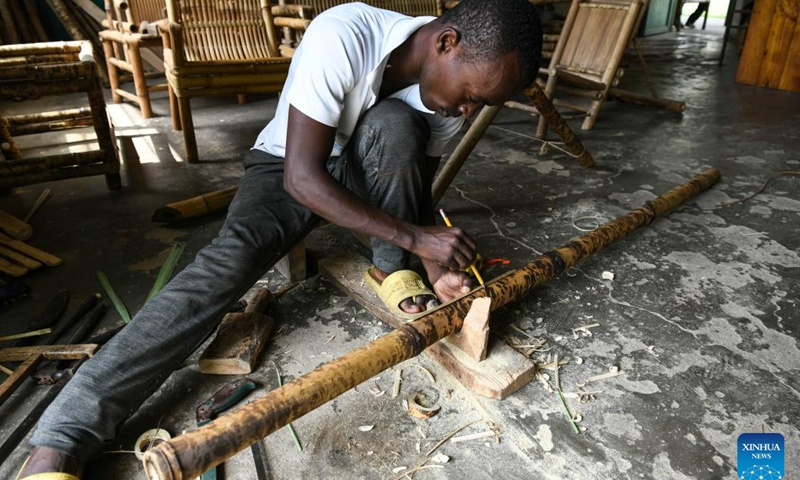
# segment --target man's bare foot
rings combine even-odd
[[[30,456],[26,464],[18,477],[21,480],[29,476],[41,473],[57,472],[77,475],[81,468],[80,462],[74,457],[55,449],[47,447],[35,447],[32,451]]]
[[[400,309],[407,313],[415,314],[416,313],[420,313],[426,310],[431,302],[435,302],[438,306],[438,302],[434,296],[430,295],[420,295],[416,297],[416,304],[412,298],[405,298],[399,305]],[[381,284],[389,275],[389,274],[375,267],[371,271],[371,276]]]

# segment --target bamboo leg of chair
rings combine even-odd
[[[484,106],[464,136],[440,170],[433,183],[432,191],[433,205],[436,205],[443,196],[452,181],[483,135],[499,112],[501,108],[500,106]]]
[[[237,102],[239,105],[243,105],[247,103],[247,95],[245,94],[238,94],[237,97]]]
[[[8,119],[0,117],[0,143],[3,151],[5,151],[9,159],[21,159],[21,154],[17,147],[15,142],[10,134],[8,127]]]
[[[183,132],[187,162],[191,163],[195,163],[199,162],[196,140],[190,106],[190,99],[186,97],[178,97],[178,102],[180,117],[183,128]]]
[[[556,88],[557,79],[555,74],[552,71],[551,74],[548,78],[544,93],[547,99],[552,99]],[[544,115],[540,115],[535,137],[544,140],[547,136],[547,129],[548,125]],[[537,84],[534,85],[541,91]]]
[[[168,85],[168,92],[169,98],[170,112],[173,124],[173,128],[176,132],[182,130],[182,124],[180,114],[180,109],[179,109],[177,96],[174,91],[171,85]]]
[[[112,94],[112,101],[115,103],[122,103],[122,97],[117,93],[117,89],[120,88],[119,76],[119,72],[116,66],[112,63],[111,59],[115,57],[114,52],[114,48],[109,40],[103,40],[103,48],[106,60],[109,80],[110,89]]]
[[[132,70],[132,74],[134,79],[134,86],[143,119],[147,119],[152,117],[152,110],[142,60],[140,53],[139,45],[130,45],[129,54],[130,52],[130,62]]]

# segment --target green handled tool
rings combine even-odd
[[[222,412],[230,408],[247,395],[248,393],[256,388],[256,384],[251,378],[243,378],[221,388],[210,398],[199,405],[196,409],[196,415],[197,427],[202,426],[210,422]],[[201,480],[216,480],[216,467],[202,474]]]

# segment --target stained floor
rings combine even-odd
[[[570,411],[581,419],[575,434],[559,398],[536,379],[503,402],[476,397],[424,355],[401,364],[293,422],[304,451],[298,452],[286,428],[264,440],[271,479],[393,479],[418,466],[414,479],[565,478],[723,479],[737,476],[737,438],[741,433],[777,432],[785,438],[785,474],[800,470],[800,360],[797,303],[800,280],[800,194],[796,177],[778,176],[751,200],[723,206],[757,191],[774,173],[800,170],[800,95],[734,84],[737,52],[732,42],[724,66],[717,67],[722,31],[714,26],[705,31],[689,30],[642,39],[643,53],[662,96],[687,101],[686,111],[679,114],[616,102],[607,102],[593,131],[579,131],[580,120],[569,121],[596,159],[596,167],[584,169],[553,145],[544,155],[532,135],[536,122],[525,113],[505,109],[487,132],[441,202],[453,221],[473,235],[484,257],[509,259],[509,267],[494,266],[483,274],[490,279],[640,205],[710,167],[721,169],[722,181],[711,190],[493,315],[493,332],[522,343],[546,342],[533,359],[545,363],[552,354],[571,361],[560,369],[560,381]],[[63,266],[32,271],[22,279],[33,289],[28,297],[0,309],[0,335],[19,332],[58,290],[69,289],[72,310],[83,298],[100,289],[95,272],[103,270],[131,312],[140,307],[173,243],[186,242],[181,267],[216,235],[222,215],[164,227],[149,221],[152,211],[163,204],[236,184],[241,172],[239,160],[275,109],[275,98],[258,97],[241,106],[228,97],[193,101],[202,164],[181,162],[182,138],[172,130],[165,96],[155,96],[156,117],[145,122],[131,105],[110,106],[118,133],[132,138],[140,159],[125,155],[122,192],[109,192],[100,176],[18,188],[0,199],[1,209],[22,217],[46,186],[53,193],[31,220],[35,232],[29,243],[65,258]],[[252,377],[260,384],[249,401],[277,387],[276,366],[287,382],[390,331],[323,277],[314,276],[282,297],[272,313],[279,326]],[[130,450],[139,433],[159,425],[174,435],[194,429],[194,407],[231,379],[200,374],[195,353],[126,424],[84,478],[145,478]],[[0,437],[6,436],[47,389],[27,382],[0,408]],[[401,399],[415,388],[436,394],[442,412],[428,421],[413,419],[403,408]],[[308,241],[311,253],[334,248],[359,249],[352,236],[332,226],[317,230]],[[251,453],[247,449],[226,462],[219,478],[256,479]],[[427,453],[440,439],[473,421],[456,436],[491,431],[492,437],[442,445],[435,451],[449,457],[445,463],[425,462]],[[637,62],[630,60],[621,86],[644,93],[648,85]],[[13,477],[28,451],[22,444],[0,468],[0,477]],[[29,141],[28,150],[62,142],[56,134]],[[287,282],[273,271],[260,282],[275,291]],[[122,323],[113,309],[102,321],[100,331]],[[621,375],[591,383],[586,380],[615,367]],[[29,106],[4,102],[4,111],[22,111]],[[403,380],[398,398],[392,392],[401,368]]]

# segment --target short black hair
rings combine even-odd
[[[522,87],[527,87],[535,81],[541,59],[542,41],[542,29],[538,9],[527,0],[462,0],[453,8],[446,11],[440,20],[445,24],[454,26],[461,34],[460,42],[464,45],[465,60],[475,62],[491,60],[509,52],[516,52],[521,74]]]

